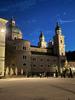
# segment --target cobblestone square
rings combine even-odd
[[[9,78],[7,79],[0,79],[0,100],[75,100],[75,78],[11,78],[11,79]]]

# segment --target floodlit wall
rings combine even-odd
[[[5,25],[7,21],[5,19],[1,19],[0,17],[0,76],[4,76],[4,72],[5,62],[5,39],[6,27]]]

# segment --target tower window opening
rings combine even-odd
[[[24,63],[23,66],[26,66],[26,63]]]
[[[62,39],[60,42],[62,43]]]
[[[26,47],[23,46],[23,50],[26,50]]]
[[[33,58],[33,61],[36,61],[36,58]]]
[[[62,52],[62,57],[64,55]]]

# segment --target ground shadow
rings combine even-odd
[[[75,95],[75,91],[69,89],[59,86],[51,84],[49,84],[49,85],[58,89],[63,90],[67,92],[69,92]]]

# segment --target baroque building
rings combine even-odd
[[[46,74],[46,76],[50,76],[54,74],[57,70],[60,74],[61,73],[65,63],[66,59],[65,52],[65,48],[64,37],[62,33],[62,30],[58,23],[57,24],[55,28],[55,34],[53,38],[53,41],[50,41],[47,46],[47,42],[45,40],[44,33],[42,32],[40,33],[38,45],[36,46],[31,45],[31,44],[28,40],[24,40],[22,37],[22,33],[18,26],[17,27],[14,19],[12,19],[8,21],[6,20],[5,19],[4,25],[1,26],[4,26],[6,31],[3,33],[5,33],[4,37],[4,41],[1,37],[0,40],[0,50],[2,50],[2,53],[0,53],[0,75],[5,76],[3,75],[8,76],[18,75],[31,76],[37,75],[39,76],[41,74],[45,76]],[[2,43],[1,45],[1,38],[4,42],[3,47],[1,47]],[[3,59],[3,62],[1,62],[1,59]],[[0,35],[2,34],[0,30]],[[0,29],[2,29],[1,27],[0,25]],[[2,20],[4,20],[3,18]],[[4,55],[1,55],[2,54]],[[1,58],[2,57],[4,58]]]
[[[7,23],[7,20],[0,18],[0,76],[4,76],[5,63],[5,32],[6,28],[5,24]]]

